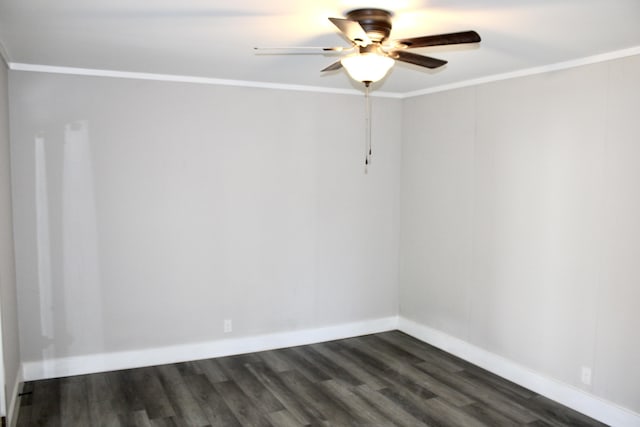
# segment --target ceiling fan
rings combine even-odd
[[[409,49],[434,46],[476,43],[482,40],[476,31],[467,31],[393,40],[389,40],[392,26],[391,19],[392,13],[386,10],[374,8],[361,8],[346,13],[346,18],[328,18],[352,44],[348,47],[335,47],[313,48],[304,47],[292,48],[265,48],[269,49],[286,49],[318,50],[322,53],[335,52],[351,52],[322,70],[322,72],[338,70],[342,68],[346,69],[351,78],[364,84],[366,104],[365,125],[366,148],[365,159],[365,174],[370,163],[372,154],[371,141],[371,105],[369,93],[371,83],[382,80],[397,60],[403,62],[432,69],[445,65],[447,61],[406,51]]]
[[[317,48],[324,52],[333,52],[354,51],[320,71],[324,72],[336,70],[344,67],[354,80],[364,83],[367,87],[372,83],[383,78],[394,64],[398,61],[432,69],[445,65],[447,61],[406,51],[410,49],[433,46],[475,43],[482,41],[480,37],[475,31],[467,31],[394,40],[389,40],[392,27],[391,19],[392,13],[386,10],[374,8],[361,8],[346,13],[346,18],[328,18],[352,44],[350,47],[333,47]]]

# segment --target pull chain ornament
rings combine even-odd
[[[365,86],[365,168],[364,170],[366,175],[368,172],[368,167],[371,163],[372,151],[372,134],[371,111],[370,84],[370,82],[364,82]]]

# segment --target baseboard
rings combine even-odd
[[[398,329],[405,333],[459,357],[544,396],[611,426],[622,427],[640,427],[640,415],[627,409],[588,393],[575,387],[533,371],[510,360],[440,331],[418,323],[407,318],[400,317],[398,321]]]
[[[607,424],[618,427],[640,427],[640,415],[560,381],[544,376],[512,361],[437,330],[402,317],[389,317],[325,327],[204,342],[131,351],[86,355],[23,363],[21,377],[16,381],[9,409],[9,425],[18,418],[18,389],[23,380],[28,381],[156,365],[232,355],[309,344],[398,329],[414,337],[444,350],[562,404]]]
[[[19,395],[21,388],[20,388],[24,381],[23,370],[19,369],[15,382],[12,388],[12,392],[7,411],[7,425],[10,427],[15,427],[16,425],[20,407],[18,395]]]
[[[214,341],[129,351],[67,357],[38,361],[24,362],[22,368],[24,379],[28,381],[141,367],[240,354],[315,343],[392,330],[396,330],[398,323],[397,315],[389,317],[317,328],[236,338],[232,338]]]

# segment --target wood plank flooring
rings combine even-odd
[[[17,427],[36,426],[86,427],[91,426],[283,426],[519,426],[594,426],[602,424],[398,331],[394,331],[312,345],[198,361],[32,382],[26,383],[20,405]]]

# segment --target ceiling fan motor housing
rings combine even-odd
[[[381,43],[389,37],[392,27],[391,19],[392,15],[391,12],[381,9],[366,8],[349,11],[346,15],[347,19],[358,22],[373,42]]]

